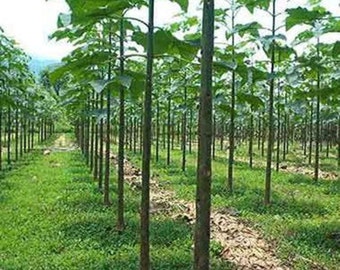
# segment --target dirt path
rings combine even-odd
[[[236,212],[231,209],[227,209],[224,211],[212,211],[211,218],[211,238],[219,243],[223,248],[221,255],[222,258],[235,264],[238,269],[247,270],[267,269],[286,270],[291,269],[281,261],[274,253],[275,247],[265,240],[258,231],[247,225],[238,217]],[[153,178],[150,183],[151,187],[150,195],[151,201],[151,214],[166,214],[178,219],[183,219],[190,224],[194,224],[195,220],[195,203],[176,199],[174,193],[161,187],[157,179]],[[141,171],[127,160],[124,161],[125,170],[125,181],[134,189],[141,190]],[[117,165],[117,157],[113,156],[114,163]]]
[[[52,146],[49,147],[44,150],[44,155],[47,155],[51,153],[52,152],[64,152],[73,151],[77,149],[78,149],[78,147],[76,143],[74,142],[64,134],[61,134],[54,142]]]
[[[289,162],[282,162],[282,164],[280,164],[280,171],[290,173],[304,175],[313,178],[314,176],[314,168],[303,164],[299,165]],[[319,178],[325,180],[339,180],[339,174],[338,172],[330,171],[324,171],[320,169],[319,170]],[[265,168],[266,165],[264,161],[254,161],[254,167],[258,167]],[[236,158],[236,161],[240,162],[249,163],[248,159]],[[275,165],[273,161],[272,168],[274,171],[275,169]]]

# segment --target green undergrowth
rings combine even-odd
[[[213,164],[212,203],[214,209],[235,208],[242,219],[261,231],[265,237],[277,245],[278,254],[284,261],[293,263],[295,269],[311,269],[311,260],[326,266],[330,269],[338,269],[340,262],[340,181],[319,180],[316,184],[310,177],[284,172],[273,172],[272,189],[272,204],[268,207],[263,206],[265,172],[263,168],[249,168],[248,164],[241,162],[235,162],[234,189],[233,195],[229,194],[226,188],[227,162],[222,152],[218,151],[216,160]],[[165,188],[174,190],[177,197],[190,201],[195,200],[196,170],[196,154],[187,155],[187,172],[181,172],[181,152],[178,148],[172,152],[170,165],[166,166],[166,152],[162,150],[158,164],[153,156],[152,174],[159,179]],[[141,155],[129,152],[129,157],[136,165],[141,166]]]
[[[139,255],[139,206],[140,198],[139,193],[126,187],[126,230],[121,234],[115,230],[116,211],[115,182],[115,171],[113,177],[111,194],[112,202],[112,207],[103,207],[102,197],[93,180],[83,158],[79,152],[54,152],[45,156],[41,153],[43,148],[27,155],[21,166],[0,176],[0,268],[5,270],[28,269],[110,269],[118,270],[138,269]],[[153,216],[151,224],[151,245],[152,269],[192,269],[192,228],[183,221],[175,220],[165,216]],[[213,269],[233,269],[230,265],[223,263],[214,256],[212,263]],[[213,254],[217,255],[218,250],[217,245],[213,243],[212,248]]]

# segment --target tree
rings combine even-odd
[[[199,112],[198,137],[198,149],[197,172],[196,207],[195,243],[194,254],[194,270],[205,270],[209,268],[210,225],[211,197],[211,179],[212,175],[211,164],[212,121],[212,62],[214,46],[214,0],[205,0],[203,3],[203,16],[202,39],[201,81]]]

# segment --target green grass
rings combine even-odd
[[[272,205],[268,207],[263,206],[265,172],[263,168],[255,168],[251,170],[245,162],[235,162],[235,191],[233,195],[229,195],[225,187],[227,171],[227,164],[222,152],[218,151],[216,160],[213,164],[212,200],[214,209],[233,207],[239,211],[241,218],[250,223],[255,227],[262,231],[265,237],[274,242],[277,246],[279,256],[285,261],[294,261],[295,269],[312,269],[309,260],[317,262],[326,266],[330,269],[338,269],[340,262],[340,239],[334,239],[331,234],[340,232],[340,181],[331,181],[321,180],[316,184],[310,177],[282,172],[273,172],[272,191]],[[152,171],[166,188],[174,190],[177,197],[190,201],[195,200],[196,168],[196,154],[188,155],[187,170],[184,174],[181,170],[181,153],[179,149],[172,152],[172,161],[170,166],[166,166],[166,151],[161,151],[161,159],[159,163],[152,162]],[[140,166],[141,158],[139,154],[134,154],[130,152],[129,155],[133,162]],[[334,169],[336,159],[324,159],[324,164],[332,164]],[[238,155],[246,152],[242,148],[237,151]]]
[[[127,227],[123,234],[117,233],[115,229],[116,210],[115,183],[115,171],[113,177],[111,197],[114,205],[108,208],[103,206],[102,197],[91,177],[89,171],[85,166],[83,157],[77,152],[55,152],[47,156],[42,155],[42,150],[27,155],[16,169],[1,175],[0,186],[0,269],[95,269],[138,269],[139,255],[139,194],[126,187],[126,215]],[[192,228],[182,221],[177,221],[167,217],[158,215],[152,217],[151,228],[151,245],[152,269],[168,270],[177,269],[192,269]],[[232,266],[221,262],[215,255],[212,261],[213,269],[232,269]],[[212,249],[214,254],[218,253],[217,248],[213,244]]]

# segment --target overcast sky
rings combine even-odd
[[[49,41],[48,37],[56,28],[57,17],[60,12],[67,12],[68,8],[64,0],[0,0],[0,26],[4,29],[6,34],[15,39],[19,44],[29,55],[40,58],[55,59],[60,59],[69,53],[72,47],[65,42],[59,42]],[[177,5],[166,0],[156,0],[155,10],[155,19],[156,25],[160,25],[164,23],[168,23],[174,20],[173,16],[179,13],[180,9]],[[340,16],[340,0],[324,0],[323,3],[329,10]],[[201,12],[197,10],[197,4],[200,0],[190,0],[190,13],[200,16]],[[132,14],[142,19],[147,19],[147,9],[138,12],[134,11]],[[260,14],[256,16],[256,20],[265,24],[271,21]],[[287,7],[286,0],[278,0],[279,10],[283,10]],[[294,5],[306,3],[305,0],[289,0]],[[216,6],[219,6],[227,2],[223,0],[216,0]],[[239,18],[249,17],[248,13],[239,14]]]

